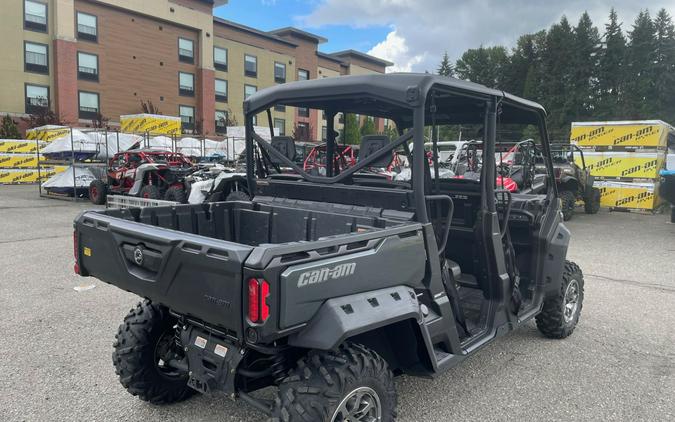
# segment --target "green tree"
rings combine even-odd
[[[344,127],[343,134],[344,136],[343,143],[348,144],[360,144],[360,133],[356,115],[351,113],[345,113],[344,120]]]
[[[654,85],[656,54],[656,31],[648,10],[640,12],[629,35],[629,43],[627,52],[626,73],[626,93],[624,100],[625,109],[624,114],[627,118],[637,119],[652,118],[655,111],[655,83]]]
[[[443,56],[442,60],[437,70],[437,74],[439,75],[446,76],[454,76],[454,67],[450,61],[449,58],[447,51],[446,51]]]
[[[597,28],[593,24],[587,12],[584,12],[574,30],[574,54],[571,65],[572,69],[572,79],[573,89],[572,91],[574,108],[573,115],[574,120],[588,120],[595,112],[597,96],[595,91],[597,83],[598,54],[600,43],[600,38]]]
[[[468,49],[457,62],[455,67],[455,71],[458,77],[490,87],[495,88],[501,88],[504,83],[505,70],[509,64],[509,59],[507,51],[503,46],[485,47],[482,46],[477,49]]]
[[[599,53],[598,68],[597,75],[598,79],[596,93],[598,98],[596,114],[599,118],[606,119],[620,118],[622,113],[621,106],[625,89],[625,72],[626,40],[621,29],[621,24],[618,20],[617,12],[612,7],[609,17],[609,23],[605,24],[604,42],[603,47]]]
[[[661,9],[654,20],[655,34],[656,34],[655,47],[654,81],[656,113],[654,117],[667,121],[671,123],[675,123],[675,28],[673,24],[672,19],[665,9]]]
[[[21,135],[19,131],[18,127],[16,123],[9,115],[5,115],[2,119],[2,121],[0,124],[0,139],[21,139]]]
[[[360,133],[361,137],[363,136],[376,134],[377,132],[374,122],[373,118],[371,117],[366,117],[363,122],[363,123],[360,128]]]

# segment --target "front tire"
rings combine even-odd
[[[174,357],[182,352],[178,350],[172,350],[176,321],[165,308],[152,304],[147,300],[140,303],[130,311],[119,328],[113,345],[114,349],[112,356],[113,364],[121,383],[129,393],[153,404],[166,404],[182,401],[193,395],[196,391],[187,386],[188,375],[168,368],[163,363],[170,353],[174,353]]]
[[[158,187],[154,185],[145,185],[141,190],[139,194],[140,198],[151,199],[160,199],[161,196],[160,191]]]
[[[392,422],[396,420],[396,406],[397,398],[392,373],[385,360],[376,353],[361,345],[346,342],[335,351],[310,351],[308,355],[300,360],[298,364],[280,384],[272,419],[285,422],[316,421],[334,422],[351,421],[371,421]]]
[[[566,261],[563,273],[560,289],[556,296],[546,299],[544,303],[542,311],[536,318],[536,323],[539,331],[547,337],[557,339],[565,338],[572,334],[579,320],[583,304],[584,294],[584,283],[583,274],[578,265],[570,261]]]
[[[179,202],[177,203],[183,204],[187,203],[187,198],[188,200],[187,194],[185,190],[182,186],[172,186],[167,190],[165,194],[164,199],[168,201]]]
[[[599,188],[592,188],[590,195],[584,200],[584,209],[586,214],[596,214],[599,212],[601,195]]]
[[[561,209],[563,216],[563,221],[569,221],[573,217],[576,200],[576,195],[571,191],[564,190],[559,192],[559,196],[561,200]]]

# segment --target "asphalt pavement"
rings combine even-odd
[[[573,234],[568,258],[577,262],[585,272],[586,294],[580,322],[573,336],[562,341],[543,338],[532,323],[496,341],[457,367],[432,380],[404,376],[397,379],[399,421],[495,421],[510,420],[529,421],[570,420],[578,421],[675,420],[675,228],[666,215],[642,215],[601,211],[597,216],[578,213],[568,225]],[[118,324],[139,298],[93,279],[77,277],[72,270],[72,221],[79,211],[93,207],[87,203],[75,203],[39,198],[35,186],[0,186],[0,351],[0,421],[261,421],[266,417],[242,402],[234,402],[223,396],[199,396],[179,404],[161,407],[150,405],[126,393],[115,376],[111,361],[112,343]]]

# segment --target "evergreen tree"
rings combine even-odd
[[[344,129],[343,133],[344,135],[343,144],[360,144],[360,135],[359,126],[357,120],[356,115],[350,113],[346,113],[344,119]]]
[[[625,87],[625,74],[626,40],[621,29],[621,23],[619,23],[616,11],[612,7],[609,17],[609,23],[605,24],[604,44],[599,54],[598,67],[598,80],[596,92],[598,99],[596,113],[598,117],[604,119],[621,118],[622,113],[621,104],[623,98]]]
[[[656,54],[656,37],[655,28],[649,13],[647,10],[640,12],[633,25],[633,29],[629,34],[629,44],[627,52],[626,73],[626,94],[624,98],[625,112],[626,117],[633,119],[645,119],[652,118],[656,110],[655,103],[655,86],[654,82]]]
[[[361,137],[363,136],[376,134],[377,132],[374,122],[373,118],[371,117],[366,117],[360,129],[360,133]]]
[[[0,124],[0,139],[21,139],[21,135],[18,128],[16,123],[9,115],[5,115],[2,119],[2,121]]]
[[[482,46],[477,49],[468,49],[457,62],[455,67],[455,71],[460,78],[488,86],[494,88],[500,88],[504,85],[506,70],[509,64],[509,59],[507,51],[503,46],[487,47]]]
[[[573,92],[572,90],[574,109],[574,120],[587,120],[595,113],[597,104],[596,101],[595,89],[597,85],[597,67],[600,39],[597,28],[593,26],[593,24],[587,12],[584,12],[581,17],[576,28],[574,30],[574,56],[571,57],[572,76]]]
[[[439,75],[446,76],[454,76],[454,68],[449,59],[449,57],[447,51],[446,51],[443,56],[442,60],[437,71],[438,76]]]
[[[569,124],[576,114],[576,108],[574,92],[574,72],[572,60],[575,55],[574,49],[575,37],[567,18],[563,16],[558,24],[554,24],[547,33],[544,53],[542,58],[544,74],[542,80],[543,85],[541,94],[543,98],[543,102],[548,111],[548,122],[553,138],[566,138],[570,132]]]
[[[656,35],[655,52],[654,87],[656,96],[655,100],[656,112],[655,117],[669,122],[675,124],[675,28],[673,24],[672,19],[665,9],[661,9],[654,20],[655,33]]]

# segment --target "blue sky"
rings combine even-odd
[[[327,38],[328,42],[320,45],[319,50],[328,53],[352,48],[360,51],[367,52],[379,42],[383,40],[391,29],[385,25],[375,25],[359,28],[355,28],[342,24],[323,25],[319,27],[311,27],[305,24],[303,17],[308,15],[315,10],[318,2],[309,0],[229,0],[227,5],[218,8],[213,12],[216,16],[266,31],[288,26],[293,26]]]

